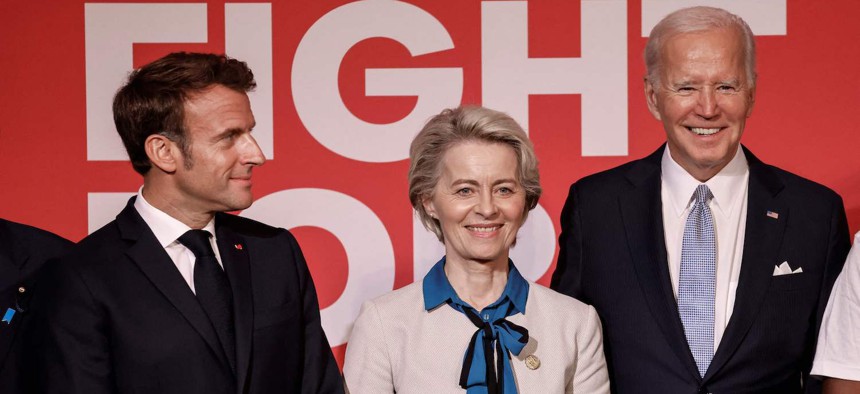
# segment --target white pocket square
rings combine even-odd
[[[786,260],[783,263],[778,266],[774,266],[773,276],[777,276],[784,275],[802,273],[803,271],[801,266],[794,270],[793,271]]]

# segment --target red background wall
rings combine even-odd
[[[88,234],[88,192],[135,192],[142,181],[126,161],[87,161],[86,116],[85,2],[79,0],[29,1],[0,0],[0,217],[44,228],[76,241]],[[850,0],[821,2],[787,0],[786,35],[757,36],[759,73],[756,105],[742,141],[762,160],[829,186],[844,198],[852,231],[860,230],[860,136],[855,119],[860,101],[860,46],[853,44],[860,35],[860,3]],[[274,159],[255,171],[255,195],[258,199],[279,191],[303,188],[327,189],[346,194],[367,205],[385,226],[394,252],[394,289],[413,281],[413,238],[411,209],[407,199],[406,160],[384,163],[370,163],[346,158],[324,147],[307,131],[296,110],[291,92],[297,77],[291,75],[296,48],[313,24],[345,1],[273,1],[271,6],[272,36],[272,51],[274,132]],[[642,2],[627,1],[627,95],[617,100],[628,112],[628,156],[582,157],[580,148],[581,96],[575,94],[530,96],[529,133],[536,146],[545,193],[541,200],[558,234],[558,218],[569,184],[581,177],[649,154],[665,140],[661,125],[648,114],[642,92],[642,52],[647,39],[641,37]],[[396,40],[375,37],[355,44],[342,61],[338,82],[343,102],[354,115],[370,123],[395,123],[414,109],[416,97],[368,97],[364,92],[364,71],[368,68],[462,67],[463,103],[482,103],[482,5],[480,1],[438,0],[410,2],[439,20],[453,40],[454,49],[414,57]],[[561,0],[528,1],[528,41],[530,58],[571,58],[581,56],[580,1]],[[322,309],[337,301],[349,278],[350,267],[360,266],[364,261],[349,261],[336,235],[320,227],[300,226],[293,229],[307,257],[319,291]],[[208,43],[134,44],[134,68],[170,52],[178,50],[224,52],[224,1],[207,1]],[[548,283],[554,262],[538,282]]]

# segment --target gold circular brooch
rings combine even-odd
[[[540,359],[536,356],[534,355],[530,355],[526,357],[525,362],[526,365],[528,369],[534,370],[538,369],[540,367],[541,363]]]

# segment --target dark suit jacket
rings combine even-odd
[[[58,256],[73,245],[70,241],[40,229],[0,219],[0,318],[10,308],[16,311],[10,322],[0,322],[0,392],[8,394],[24,393],[22,374],[25,370],[22,366],[23,356],[27,350],[24,345],[20,333],[29,329],[29,301],[37,273],[48,259]]]
[[[212,394],[265,393],[339,393],[343,391],[342,379],[320,324],[318,301],[308,268],[294,237],[287,231],[229,214],[217,214],[215,224],[219,251],[232,288],[234,303],[237,368],[231,369],[211,323],[181,274],[133,206],[133,198],[115,220],[81,241],[71,253],[48,268],[33,302],[45,311],[37,314],[41,344],[39,367],[44,392],[93,394],[110,393]]]
[[[841,197],[827,188],[763,163],[745,149],[750,171],[745,239],[738,287],[733,311],[719,346],[703,379],[699,376],[684,334],[669,276],[661,207],[661,148],[648,157],[584,178],[572,185],[561,218],[560,254],[551,287],[594,306],[603,321],[606,354],[614,393],[630,393],[799,393],[811,367],[820,320],[831,289],[849,249],[849,234]],[[773,277],[774,267],[787,260],[793,268],[802,267],[804,273]],[[778,218],[769,218],[768,211],[778,213]]]

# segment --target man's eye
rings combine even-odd
[[[231,133],[226,133],[222,135],[221,139],[226,142],[230,142],[234,140],[237,136],[237,133]]]
[[[733,92],[737,91],[737,88],[735,86],[729,85],[719,85],[717,89],[722,92]]]

